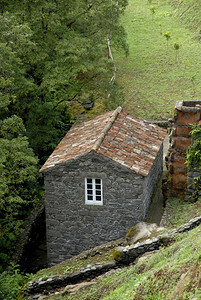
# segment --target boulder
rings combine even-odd
[[[129,229],[126,235],[126,240],[129,245],[136,243],[137,241],[147,239],[147,238],[157,236],[159,231],[165,230],[164,229],[163,227],[159,227],[156,223],[152,223],[140,222],[133,227]]]

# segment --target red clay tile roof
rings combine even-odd
[[[151,124],[145,120],[132,116],[119,107],[115,110],[104,114],[82,124],[71,128],[63,139],[43,166],[40,171],[43,171],[57,165],[88,153],[93,150],[100,154],[105,156],[119,163],[144,176],[147,176],[151,168],[166,134],[166,130],[162,129],[156,125]]]

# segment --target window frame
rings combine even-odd
[[[103,205],[103,192],[102,179],[100,178],[96,178],[86,177],[85,180],[85,204],[88,205]],[[100,183],[97,183],[96,180],[100,180]],[[88,185],[92,185],[92,188],[89,188]],[[95,186],[100,185],[100,189]],[[100,200],[97,200],[97,197],[100,197]],[[89,201],[89,197],[92,197],[91,201],[90,199]],[[98,191],[101,194],[97,194]],[[90,180],[91,182],[87,181]]]

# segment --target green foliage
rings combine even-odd
[[[20,273],[19,270],[19,266],[17,265],[15,266],[11,265],[8,270],[9,271],[5,271],[1,274],[0,275],[0,299],[6,300],[10,300],[19,299],[20,294],[25,283],[29,280],[30,280],[30,275],[25,275]]]
[[[174,44],[174,48],[177,52],[178,51],[180,47],[178,43],[176,43]]]
[[[41,196],[41,188],[39,184],[38,161],[29,145],[27,137],[22,135],[25,131],[22,121],[19,117],[14,116],[3,120],[0,124],[0,263],[1,267],[4,267],[12,253],[15,242],[22,229],[23,222],[28,215],[33,207]]]
[[[82,0],[70,1],[61,0],[31,1],[26,0],[22,3],[18,1],[0,4],[1,13],[0,18],[0,52],[2,59],[0,66],[1,107],[0,118],[10,117],[14,114],[22,118],[32,147],[42,163],[54,148],[71,124],[71,103],[75,101],[82,103],[86,100],[86,95],[93,94],[95,99],[107,99],[109,92],[111,96],[109,108],[120,105],[116,102],[120,95],[118,86],[108,84],[113,74],[113,64],[107,54],[107,35],[111,38],[112,48],[122,48],[127,52],[126,36],[123,28],[119,23],[119,17],[123,12],[127,4],[127,0],[121,0],[117,3],[112,1],[104,1],[100,0],[91,2]]]
[[[188,148],[186,157],[187,159],[187,161],[186,161],[188,169],[193,166],[198,165],[201,167],[201,126],[198,122],[197,124],[192,124],[192,128],[191,133],[193,141],[191,146]]]
[[[163,35],[166,39],[168,45],[168,41],[169,41],[171,37],[171,33],[168,31],[164,33],[163,34]]]
[[[109,110],[113,110],[114,109],[118,106],[121,106],[123,104],[124,100],[124,95],[122,89],[122,88],[116,81],[112,84],[110,83],[107,85],[108,89],[107,89],[109,93],[107,97],[104,102],[105,107]]]
[[[201,126],[198,122],[197,124],[192,124],[192,128],[191,132],[192,138],[192,142],[191,146],[187,149],[186,158],[186,162],[188,169],[199,167],[201,171]],[[197,177],[194,177],[194,179],[192,183],[192,186],[195,191],[193,195],[189,198],[191,198],[191,201],[196,201],[199,199],[199,195],[201,188],[201,175]]]
[[[156,7],[155,6],[151,6],[150,8],[151,14],[152,12],[152,17],[153,17],[156,11]]]

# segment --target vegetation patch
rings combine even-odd
[[[112,249],[103,250],[97,251],[94,253],[87,255],[80,255],[76,256],[52,267],[45,269],[41,270],[34,275],[33,279],[37,279],[55,275],[62,276],[60,275],[65,275],[74,271],[80,270],[82,268],[87,267],[87,265],[91,265],[99,263],[104,263],[112,260],[113,258],[112,253]]]
[[[195,0],[172,0],[171,3],[172,5],[175,9],[175,14],[181,19],[183,23],[187,25],[192,31],[197,32],[197,36],[195,37],[199,42],[201,38],[200,34],[201,22],[201,14],[200,5],[199,1]]]
[[[201,192],[200,194],[201,188],[201,124],[197,123],[192,125],[191,136],[192,134],[192,142],[191,146],[187,149],[187,159],[186,164],[187,162],[189,180],[189,184],[188,188],[193,190],[192,191],[190,196],[189,194],[189,199],[192,201],[201,200]]]
[[[187,163],[188,169],[197,165],[201,167],[201,126],[198,122],[197,124],[192,124],[192,127],[191,134],[193,142],[191,146],[188,148],[187,155]]]
[[[183,200],[176,198],[168,198],[166,202],[166,206],[165,210],[166,210],[165,226],[169,227],[170,228],[175,228],[180,226],[187,222],[191,219],[197,216],[201,215],[201,202],[199,199],[197,202],[193,203],[188,203]]]
[[[123,17],[122,22],[127,32],[129,48],[129,55],[126,57],[118,51],[114,56],[117,67],[117,80],[124,87],[125,99],[124,107],[132,114],[148,119],[163,119],[171,116],[174,107],[177,100],[187,100],[199,98],[201,89],[201,73],[197,66],[200,61],[200,43],[195,38],[196,32],[187,28],[180,16],[184,7],[177,5],[178,13],[175,15],[175,7],[170,5],[173,2],[181,2],[188,3],[190,7],[193,2],[198,7],[200,4],[193,1],[178,1],[158,0],[154,1],[140,0],[130,0]],[[193,21],[193,13],[200,21],[200,11],[191,9],[191,18]]]

